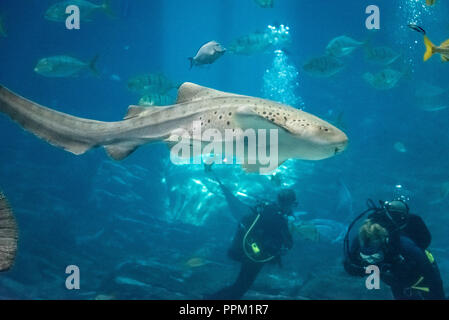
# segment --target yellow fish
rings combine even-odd
[[[433,6],[436,2],[436,0],[426,0],[426,5],[429,6]]]
[[[445,62],[449,61],[449,39],[445,40],[440,46],[435,46],[425,34],[424,37],[424,43],[426,47],[426,51],[424,55],[424,61],[426,61],[431,58],[433,54],[438,53],[441,55],[441,59],[444,63]]]

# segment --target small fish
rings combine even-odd
[[[436,0],[426,0],[426,4],[427,6],[431,6],[436,5],[434,4],[438,1]]]
[[[449,106],[447,105],[437,104],[427,103],[423,103],[418,106],[419,108],[420,109],[427,112],[435,112],[447,109]]]
[[[80,10],[80,17],[81,21],[92,21],[92,16],[94,12],[98,11],[102,11],[111,16],[113,15],[110,4],[110,0],[105,0],[103,4],[99,5],[90,2],[86,0],[66,0],[54,4],[48,8],[45,14],[45,19],[56,22],[62,22],[66,21],[67,17],[70,15],[66,13],[66,8],[71,5],[76,5]]]
[[[174,89],[180,86],[175,84],[162,73],[151,73],[147,74],[140,75],[133,77],[128,80],[128,88],[130,91],[138,93],[143,95],[153,93],[164,94],[173,89]]]
[[[303,66],[304,71],[313,76],[318,77],[330,77],[336,74],[341,71],[344,67],[344,65],[341,61],[336,58],[331,56],[326,55],[319,57],[313,58],[307,61]]]
[[[403,153],[407,152],[407,150],[404,144],[400,142],[396,142],[394,145],[395,150],[401,153]]]
[[[0,191],[0,256],[0,271],[5,271],[11,268],[16,256],[17,248],[18,235],[17,226],[13,213],[6,198],[2,192]]]
[[[202,46],[194,57],[189,57],[190,63],[190,68],[196,65],[196,66],[215,63],[214,62],[218,59],[226,52],[226,49],[219,44],[218,42],[214,41],[210,41]]]
[[[116,74],[112,74],[110,77],[110,79],[114,81],[119,81],[117,82],[121,81],[121,77],[120,76]]]
[[[154,93],[153,93],[146,95],[141,98],[138,103],[139,106],[163,106],[172,104],[174,99],[170,96],[166,95],[162,95]]]
[[[340,36],[335,38],[330,41],[326,48],[326,53],[335,57],[342,57],[350,54],[356,49],[362,45],[363,45],[363,42],[360,42],[353,39],[347,36]]]
[[[448,92],[448,90],[434,85],[426,82],[422,82],[424,83],[419,84],[418,88],[415,91],[415,97],[418,98],[437,98],[444,94]]]
[[[120,276],[115,278],[115,282],[118,284],[123,284],[132,286],[143,287],[149,287],[149,285],[138,280],[132,279],[133,278],[123,277]]]
[[[3,18],[0,15],[0,37],[6,37],[7,35],[6,30],[4,24]]]
[[[378,90],[388,90],[394,88],[402,77],[404,73],[391,69],[385,69],[375,74],[368,72],[363,74],[362,78],[370,85],[374,88]]]
[[[401,55],[390,48],[386,46],[372,47],[367,46],[366,48],[365,46],[365,52],[364,56],[366,61],[377,64],[386,66],[392,63],[398,59]]]
[[[80,75],[83,71],[89,70],[96,75],[98,75],[98,72],[96,68],[96,63],[98,59],[98,56],[95,56],[88,64],[82,61],[70,56],[60,55],[62,56],[55,56],[44,58],[39,60],[34,70],[37,73],[43,76],[48,77],[75,77]]]
[[[449,61],[449,39],[446,40],[439,45],[441,46],[435,46],[426,35],[426,31],[421,27],[413,24],[409,24],[408,27],[422,34],[423,34],[424,42],[426,49],[423,59],[425,61],[429,60],[432,56],[436,53],[440,54],[442,62],[446,62]]]
[[[229,50],[231,53],[245,55],[251,55],[257,53],[266,51],[267,49],[271,47],[271,39],[269,34],[261,32],[256,32],[241,37],[233,41],[229,46]]]
[[[274,6],[274,0],[254,0],[260,7],[265,8],[273,8]]]
[[[190,267],[191,268],[195,268],[203,266],[209,263],[208,261],[202,258],[198,257],[193,257],[186,261],[186,266]]]

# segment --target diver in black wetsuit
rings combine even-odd
[[[289,230],[287,217],[292,214],[292,210],[296,203],[296,196],[293,190],[289,189],[284,189],[278,195],[278,199],[277,203],[265,204],[261,204],[252,209],[248,215],[244,216],[239,225],[231,246],[228,252],[230,258],[241,263],[239,275],[233,284],[224,288],[213,294],[204,296],[207,299],[228,300],[241,299],[254,282],[259,272],[266,263],[272,262],[276,262],[280,264],[280,256],[286,250],[290,249],[293,245],[292,237]]]
[[[381,280],[391,287],[392,293],[395,299],[430,300],[436,300],[445,299],[442,281],[437,264],[433,256],[427,249],[431,241],[431,235],[423,221],[418,215],[410,214],[407,204],[402,201],[397,200],[385,203],[380,207],[372,206],[369,214],[358,232],[358,236],[350,244],[348,239],[349,231],[345,240],[345,255],[344,268],[350,275],[366,277],[365,268],[369,265],[375,265],[379,267]]]

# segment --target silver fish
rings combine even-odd
[[[264,32],[256,32],[241,37],[233,41],[229,46],[229,51],[234,54],[251,55],[256,53],[263,52],[270,48],[272,44],[271,38],[269,34]]]
[[[43,76],[48,77],[75,77],[80,75],[83,71],[89,70],[96,75],[98,75],[98,72],[96,68],[96,63],[98,59],[98,56],[94,57],[89,63],[84,62],[76,58],[68,56],[63,55],[61,56],[57,56],[47,57],[39,60],[34,70],[37,73]]]
[[[195,123],[201,122],[201,130],[216,130],[225,138],[224,130],[244,131],[248,129],[278,130],[277,163],[269,166],[278,165],[291,158],[318,160],[331,157],[345,150],[348,140],[347,136],[341,131],[318,117],[295,108],[263,99],[223,92],[199,86],[192,83],[185,83],[179,88],[177,103],[171,106],[146,108],[137,106],[130,106],[124,120],[116,122],[104,122],[80,118],[52,110],[25,99],[0,85],[0,110],[27,130],[50,143],[72,153],[79,155],[93,148],[103,146],[111,157],[116,160],[124,159],[140,146],[148,143],[162,141],[169,144],[178,143],[180,135],[186,132],[192,137]],[[242,161],[243,168],[247,171],[255,172],[263,166],[258,159],[247,159],[247,153]],[[201,136],[200,143],[211,143],[208,139]],[[256,151],[260,142],[256,140]],[[233,137],[233,145],[238,137]],[[270,147],[268,142],[266,148]],[[255,160],[255,164],[250,162]]]
[[[174,99],[170,96],[166,95],[162,95],[154,93],[153,93],[146,95],[141,98],[138,103],[139,106],[163,106],[172,104]]]
[[[212,64],[223,55],[227,50],[218,43],[219,42],[214,41],[210,41],[202,46],[194,57],[189,57],[190,63],[190,67],[208,64]]]
[[[162,73],[151,73],[149,74],[138,75],[133,77],[128,80],[128,89],[133,92],[143,95],[156,93],[159,94],[164,94],[173,89],[179,87],[179,85],[175,84]]]
[[[254,0],[260,7],[265,8],[273,8],[274,6],[274,0]]]
[[[370,85],[374,88],[378,90],[388,90],[394,88],[402,77],[403,73],[396,70],[387,68],[375,74],[368,72],[363,74],[362,78]]]
[[[110,0],[105,0],[103,4],[99,5],[93,3],[86,0],[66,0],[54,4],[48,8],[45,14],[45,19],[56,22],[64,22],[67,18],[69,16],[66,12],[66,8],[71,5],[76,5],[80,10],[80,17],[81,21],[91,21],[93,13],[98,11],[102,11],[109,15],[113,15],[110,5]]]
[[[312,58],[306,62],[303,66],[304,71],[305,71],[310,75],[317,77],[330,77],[336,74],[341,71],[344,67],[344,65],[341,61],[336,58],[332,56],[325,55],[320,57]]]
[[[397,60],[401,55],[390,48],[385,46],[380,46],[378,47],[365,47],[365,52],[364,56],[367,61],[376,64],[383,65],[385,66],[390,64]]]
[[[347,36],[340,36],[335,38],[330,41],[326,48],[326,53],[335,57],[342,57],[350,54],[356,49],[362,45],[363,45],[363,42],[360,42],[353,39]]]

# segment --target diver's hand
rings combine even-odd
[[[380,272],[380,276],[383,282],[384,281],[387,285],[391,285],[394,281],[394,276],[391,270],[391,264],[382,264],[379,268]]]
[[[352,263],[351,261],[347,260],[345,260],[344,263],[344,268],[348,274],[355,276],[359,276],[362,277],[366,275],[365,269],[366,268],[358,264]]]

